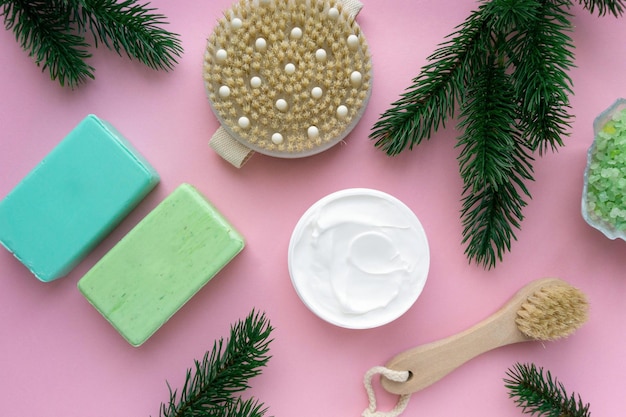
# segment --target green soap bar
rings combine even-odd
[[[166,198],[109,251],[78,283],[78,288],[87,299],[118,331],[133,346],[140,346],[213,277],[244,248],[244,238],[192,185],[182,184]]]
[[[0,243],[18,258],[41,281],[47,282],[60,278],[72,270],[158,183],[159,177],[155,170],[113,126],[93,115],[87,115],[0,203]]]

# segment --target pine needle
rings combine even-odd
[[[454,117],[455,104],[460,100],[465,83],[466,71],[473,49],[477,47],[480,38],[484,36],[484,17],[475,11],[453,34],[449,35],[449,40],[441,45],[428,59],[429,63],[423,67],[419,76],[414,79],[411,86],[401,96],[380,118],[375,124],[370,137],[377,140],[375,144],[389,155],[396,155],[421,143],[423,139],[428,139],[440,127],[444,127],[447,119]]]
[[[126,0],[119,2],[112,0],[0,0],[0,15],[4,17],[5,29],[13,31],[20,46],[32,56],[36,64],[44,71],[48,71],[52,80],[57,80],[61,86],[77,87],[89,79],[94,79],[94,68],[86,62],[92,55],[87,51],[91,45],[85,39],[85,33],[90,31],[98,48],[98,42],[120,54],[125,53],[129,58],[138,60],[152,69],[169,70],[173,68],[183,51],[178,35],[165,30],[160,27],[167,23],[164,16],[156,12],[146,4],[137,4],[136,0]]]
[[[216,416],[233,417],[259,417],[265,414],[266,408],[255,399],[242,400],[234,395],[249,388],[248,379],[261,374],[261,368],[265,366],[269,360],[269,337],[273,329],[264,314],[253,311],[245,319],[231,326],[230,337],[225,343],[223,338],[215,342],[211,351],[206,353],[201,361],[195,360],[195,368],[187,371],[184,385],[180,391],[174,390],[168,385],[170,396],[169,402],[161,405],[160,417]]]
[[[16,39],[22,48],[29,51],[36,64],[49,72],[51,79],[58,80],[61,86],[68,85],[72,88],[85,81],[94,78],[94,68],[87,64],[86,59],[92,56],[87,50],[89,46],[83,38],[68,31],[67,11],[62,8],[58,8],[51,2],[44,0],[31,1],[3,1],[1,13],[4,18],[6,29],[14,32]]]
[[[460,174],[464,183],[461,214],[465,252],[470,261],[491,269],[508,252],[524,217],[522,211],[530,197],[526,183],[533,180],[533,154],[543,155],[547,150],[555,151],[562,147],[571,127],[569,96],[574,90],[568,72],[574,65],[573,43],[569,35],[572,30],[570,9],[573,5],[571,0],[482,0],[478,8],[427,58],[427,63],[405,91],[380,117],[373,127],[370,137],[387,155],[396,155],[407,149],[411,149],[428,139],[454,117],[455,109],[460,109],[458,146],[461,150],[458,160]],[[579,0],[583,7],[593,13],[621,16],[625,9],[624,0]]]
[[[521,212],[526,203],[522,197],[530,195],[523,182],[533,180],[531,173],[530,157],[518,131],[515,122],[518,116],[518,109],[513,89],[510,85],[509,78],[502,67],[496,64],[493,57],[487,57],[487,61],[475,75],[475,80],[468,89],[461,108],[461,121],[459,125],[465,132],[460,136],[457,146],[462,148],[458,159],[461,175],[464,180],[462,217],[463,221],[463,243],[468,243],[466,253],[469,258],[488,267],[495,266],[495,260],[502,257],[503,248],[509,249],[510,242],[514,237],[510,226],[518,228],[523,217]]]
[[[112,0],[70,0],[76,12],[75,19],[79,27],[83,30],[88,29],[93,34],[96,41],[101,41],[105,46],[121,55],[124,51],[128,57],[137,59],[147,66],[153,69],[171,70],[176,62],[176,57],[183,53],[179,41],[159,26],[166,24],[165,15],[154,13],[155,9],[146,5],[138,5],[135,0],[127,0],[119,2]]]
[[[616,17],[620,17],[624,12],[626,8],[626,3],[622,0],[579,0],[582,5],[592,13],[595,13],[596,9],[597,9],[599,15],[603,16],[607,14],[611,14]]]
[[[538,4],[530,10],[532,17],[517,23],[515,31],[507,40],[503,40],[502,44],[513,66],[512,81],[521,111],[520,129],[531,149],[537,150],[541,156],[548,149],[555,151],[564,144],[563,137],[568,136],[572,116],[568,113],[569,105],[569,96],[572,92],[572,81],[567,72],[573,67],[574,56],[572,52],[574,45],[568,34],[572,29],[570,21],[572,16],[567,11],[572,3],[567,0],[553,0]]]
[[[517,406],[521,408],[525,414],[550,417],[590,417],[589,404],[584,404],[578,394],[568,394],[563,384],[553,377],[548,370],[544,375],[543,368],[538,368],[533,364],[517,364],[507,371],[507,377],[504,381],[506,387],[509,391],[509,397],[514,399]]]

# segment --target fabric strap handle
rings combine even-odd
[[[220,126],[213,135],[210,140],[209,145],[217,154],[237,168],[241,168],[249,159],[254,154],[253,150],[245,146],[238,141],[224,128]]]
[[[360,11],[362,9],[363,5],[359,0],[342,0],[341,3],[342,3],[344,8],[348,13],[351,18],[355,19]]]

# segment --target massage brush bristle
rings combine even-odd
[[[239,142],[259,152],[281,157],[299,157],[321,152],[344,138],[361,118],[371,92],[372,68],[368,45],[353,17],[339,0],[239,0],[218,22],[207,43],[203,65],[204,81],[210,103],[222,126]]]
[[[553,278],[547,278],[534,281],[522,288],[512,299],[493,315],[461,333],[402,352],[387,363],[386,367],[393,370],[410,372],[410,377],[405,383],[383,378],[382,385],[387,391],[397,394],[408,394],[429,386],[469,360],[492,349],[515,343],[530,341],[551,341],[566,337],[574,333],[587,320],[588,304],[585,294],[562,280]]]
[[[517,313],[516,323],[519,330],[529,338],[537,340],[551,341],[566,337],[574,333],[587,319],[587,303],[585,295],[579,289],[566,285],[553,285],[541,288],[527,298],[527,302],[523,303]]]

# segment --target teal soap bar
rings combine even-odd
[[[244,248],[244,238],[211,203],[206,200],[194,187],[188,184],[182,184],[168,196],[142,220],[89,271],[78,281],[78,288],[85,297],[113,326],[132,346],[140,346]]]
[[[159,183],[159,176],[154,169],[113,126],[93,115],[88,115],[0,202],[0,243],[10,251],[42,281],[48,282],[66,275]]]

